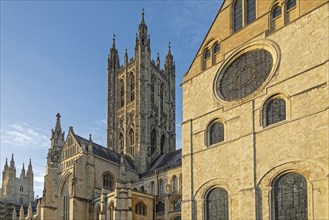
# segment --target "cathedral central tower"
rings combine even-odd
[[[113,43],[108,58],[108,84],[107,117],[107,147],[117,152],[123,150],[125,154],[131,157],[138,172],[145,172],[153,161],[161,154],[170,152],[175,150],[175,63],[169,46],[165,61],[164,68],[160,69],[160,58],[158,53],[156,61],[151,59],[150,37],[144,17],[144,11],[143,11],[136,38],[134,57],[129,59],[127,49],[125,52],[123,65],[120,65],[119,55],[115,43],[115,38],[113,38]]]

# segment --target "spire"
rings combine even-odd
[[[25,176],[25,171],[24,162],[23,164],[21,172],[20,177],[22,180]]]
[[[147,25],[145,24],[144,13],[144,8],[142,11],[142,17],[140,25],[139,23],[138,32],[138,40],[140,44],[144,46],[145,45],[149,42],[148,38],[147,29]]]
[[[125,163],[124,152],[123,148],[121,148],[120,155],[120,167],[119,180],[123,182],[127,181],[126,180],[126,176]]]
[[[29,159],[28,172],[32,172],[32,169],[31,158]]]
[[[159,53],[157,53],[157,57],[156,62],[157,67],[160,68],[160,58]]]
[[[112,44],[112,48],[115,49],[116,49],[115,42],[115,37],[116,37],[114,33],[113,35]]]
[[[8,167],[8,161],[6,157],[6,160],[4,168],[7,169]]]
[[[92,139],[92,135],[90,134],[89,133],[89,138],[88,143],[86,147],[87,152],[92,152],[93,143]]]
[[[11,159],[10,163],[10,167],[13,167],[11,168],[15,167],[14,157],[13,153]]]
[[[61,132],[62,131],[61,127],[61,123],[60,120],[61,116],[60,113],[57,113],[56,116],[56,123],[55,132]]]
[[[125,66],[129,65],[128,64],[128,54],[127,49],[125,49],[124,62]]]

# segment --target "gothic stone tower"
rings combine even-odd
[[[33,180],[33,172],[32,168],[31,159],[30,159],[27,171],[25,171],[24,162],[23,164],[19,178],[16,177],[16,168],[14,158],[13,154],[9,166],[8,164],[7,157],[2,174],[2,188],[0,188],[0,200],[7,202],[25,205],[28,205],[29,203],[34,201]]]
[[[128,59],[127,49],[124,56],[124,64],[120,65],[118,52],[115,46],[115,40],[113,37],[113,43],[108,58],[108,100],[107,123],[107,147],[117,152],[123,149],[124,153],[130,156],[134,162],[138,172],[145,172],[151,163],[161,154],[170,152],[175,150],[175,64],[170,49],[170,44],[165,60],[164,69],[160,69],[160,59],[158,54],[156,61],[151,59],[150,36],[144,20],[144,12],[143,10],[141,22],[136,35],[135,54],[134,58]]]

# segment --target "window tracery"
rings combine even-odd
[[[293,219],[304,220],[308,220],[307,193],[307,184],[306,180],[302,175],[295,173],[288,173],[278,178],[274,183],[273,189],[274,195],[274,202],[273,200],[274,206],[274,219],[279,220]]]
[[[164,183],[162,179],[160,179],[159,184],[159,194],[162,195],[164,194]]]
[[[207,194],[206,199],[206,204],[205,202],[206,208],[206,219],[209,220],[228,220],[228,195],[226,190],[218,187],[213,189]]]
[[[112,175],[108,174],[110,173],[105,173],[103,176],[103,187],[106,188],[111,189],[112,191],[113,183],[114,179],[113,179]]]
[[[135,213],[139,215],[145,215],[143,216],[147,215],[147,209],[146,205],[142,202],[140,202],[136,204],[135,207]]]

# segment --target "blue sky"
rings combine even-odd
[[[18,177],[23,163],[27,164],[31,157],[35,178],[35,195],[42,196],[43,182],[43,177],[45,173],[46,156],[50,143],[50,131],[55,125],[56,113],[60,112],[62,116],[62,129],[67,132],[69,126],[73,126],[76,133],[87,138],[90,132],[95,142],[105,146],[106,112],[106,80],[107,56],[112,43],[113,34],[116,34],[116,43],[122,64],[124,52],[127,48],[129,57],[133,56],[135,36],[141,17],[142,8],[145,8],[145,18],[151,38],[151,46],[152,58],[156,60],[156,55],[159,51],[162,65],[170,42],[172,53],[176,62],[176,118],[177,148],[181,148],[182,95],[180,85],[184,74],[188,69],[221,4],[221,0],[195,1],[180,1],[1,1],[1,122],[1,159],[0,164],[2,170],[6,157],[10,159],[12,152],[15,156],[16,166]]]

